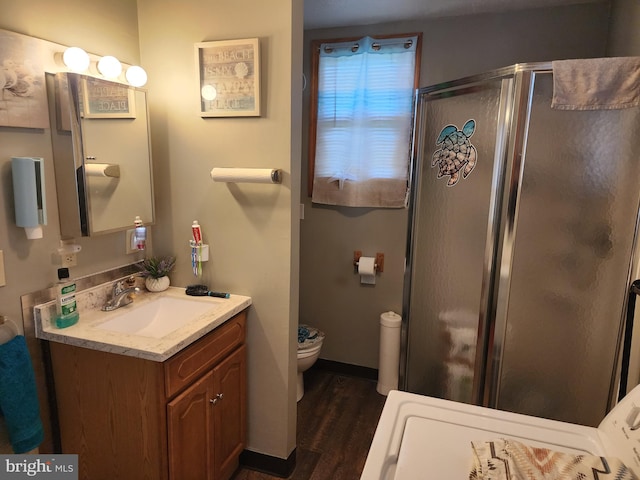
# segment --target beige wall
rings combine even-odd
[[[379,317],[382,312],[392,310],[401,313],[404,263],[408,219],[406,210],[339,208],[311,204],[304,181],[302,199],[305,205],[305,218],[301,225],[300,321],[316,326],[326,333],[320,358],[374,368],[378,368]],[[608,4],[590,4],[576,6],[500,14],[442,18],[422,22],[412,21],[361,27],[305,31],[305,73],[309,76],[309,44],[312,39],[345,37],[355,35],[415,32],[423,32],[423,50],[421,68],[421,87],[517,63],[558,59],[603,56],[605,52],[608,15]],[[362,250],[364,255],[371,256],[378,252],[385,253],[385,272],[378,275],[376,286],[361,285],[351,265],[354,250]],[[306,180],[307,125],[305,123],[303,176]],[[305,108],[308,112],[309,89],[305,89]]]
[[[62,44],[79,46],[92,53],[104,55],[109,54],[115,56],[125,63],[137,64],[139,59],[137,14],[135,1],[130,0],[97,0],[89,2],[82,0],[66,0],[55,2],[48,0],[31,0],[27,2],[16,2],[8,0],[0,0],[2,15],[0,19],[0,28]]]
[[[205,264],[202,282],[217,290],[250,295],[253,301],[248,320],[249,450],[285,459],[295,447],[295,347],[295,326],[297,322],[298,207],[299,201],[301,53],[298,46],[302,35],[301,1],[280,0],[267,2],[256,0],[202,2],[198,0],[138,0],[138,10],[142,63],[148,72],[158,223],[154,232],[156,250],[176,253],[178,263],[171,282],[182,286],[195,282],[190,266],[189,243],[191,222],[197,219],[202,227],[204,242],[211,245],[211,259]],[[262,114],[260,118],[200,118],[194,42],[259,37],[262,57]],[[281,168],[285,173],[282,185],[212,183],[208,173],[215,167]]]

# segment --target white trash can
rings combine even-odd
[[[386,396],[392,390],[398,390],[399,359],[400,355],[401,316],[391,310],[380,315],[380,334],[379,363],[377,392]]]

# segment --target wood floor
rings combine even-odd
[[[288,480],[356,480],[360,477],[382,408],[386,397],[376,393],[376,381],[343,375],[313,368],[305,373],[305,395],[298,404],[297,423],[297,457],[296,468]],[[274,480],[279,478],[240,467],[231,480]]]

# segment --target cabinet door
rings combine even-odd
[[[174,480],[214,480],[213,456],[212,405],[211,400],[215,397],[214,390],[213,371],[210,371],[167,405],[169,468],[169,479]]]
[[[225,480],[231,477],[238,466],[239,456],[245,446],[246,428],[246,348],[244,344],[213,369],[214,374],[215,396],[217,400],[213,406],[214,414],[214,443],[215,455],[214,468],[216,480]]]

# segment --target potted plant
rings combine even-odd
[[[163,256],[161,257],[149,257],[145,259],[139,264],[139,268],[145,280],[145,285],[148,290],[152,292],[158,292],[166,290],[170,284],[170,280],[168,275],[175,265],[175,257],[171,256]]]

